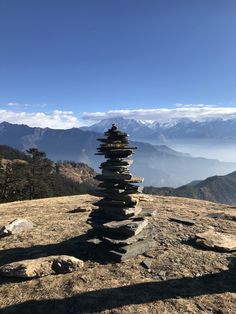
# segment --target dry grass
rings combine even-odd
[[[109,264],[103,265],[86,259],[84,268],[76,272],[64,275],[50,276],[26,281],[22,281],[1,279],[0,294],[0,306],[2,313],[158,313],[162,314],[167,313],[236,313],[236,269],[228,271],[228,265],[231,254],[203,250],[192,246],[186,241],[195,234],[206,230],[209,226],[213,226],[217,231],[235,234],[236,220],[236,210],[230,206],[195,200],[171,197],[155,197],[145,196],[141,202],[143,208],[156,208],[156,216],[149,219],[156,229],[156,248],[144,256],[118,264]],[[75,252],[81,248],[77,244],[76,239],[88,231],[89,225],[85,222],[93,206],[92,202],[97,198],[89,195],[76,196],[17,202],[0,205],[0,227],[18,217],[29,219],[36,225],[32,231],[18,236],[12,236],[0,239],[0,264],[20,259],[37,257],[52,254],[62,253],[73,247]],[[187,226],[168,220],[174,216],[187,217],[196,220],[195,226]],[[208,213],[223,212],[233,219],[209,218]],[[151,270],[145,269],[141,264],[144,259],[148,259],[152,262]],[[88,209],[86,212],[71,213],[77,206]]]

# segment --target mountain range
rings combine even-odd
[[[144,187],[144,193],[156,195],[169,196],[174,196],[192,198],[204,200],[226,204],[232,205],[236,205],[236,171],[224,176],[213,176],[201,181],[194,181],[187,185],[182,186],[178,188],[173,188],[165,187],[161,188],[151,187]]]
[[[144,140],[149,142],[151,140],[162,141],[162,142],[170,140],[183,139],[236,139],[236,119],[230,119],[226,120],[221,118],[215,119],[209,119],[201,121],[195,121],[188,118],[183,118],[161,123],[157,121],[152,121],[154,122],[131,119],[126,119],[119,117],[121,118],[112,118],[103,120],[88,127],[84,127],[83,130],[88,130],[98,132],[103,132],[110,126],[112,122],[117,124],[135,140]]]
[[[197,158],[191,156],[174,150],[164,145],[152,145],[149,143],[132,141],[133,137],[131,132],[130,136],[131,144],[137,146],[137,150],[133,158],[135,161],[131,169],[131,173],[145,177],[145,185],[164,186],[177,187],[188,183],[194,180],[201,180],[214,175],[223,175],[235,171],[236,167],[236,163],[230,162],[222,162],[215,159]],[[96,170],[102,161],[101,157],[93,156],[98,145],[97,138],[102,136],[98,131],[94,131],[89,128],[75,128],[64,130],[58,130],[47,128],[30,127],[25,125],[17,125],[4,122],[0,124],[0,143],[11,146],[23,151],[31,147],[36,147],[40,150],[46,153],[49,158],[56,161],[61,160],[72,160],[78,162],[85,162]],[[124,131],[128,131],[125,127],[125,125],[117,125]],[[106,123],[110,124],[103,127],[106,129],[111,126],[111,120]],[[126,128],[131,127],[129,123]],[[132,123],[137,123],[131,120]]]

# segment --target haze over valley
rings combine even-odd
[[[145,177],[145,185],[151,185],[159,187],[167,186],[172,187],[177,187],[188,183],[194,180],[202,180],[214,175],[224,175],[236,170],[236,162],[227,162],[214,159],[199,157],[194,157],[190,154],[177,151],[167,146],[174,139],[188,142],[192,140],[189,134],[186,122],[181,121],[177,124],[168,128],[160,125],[154,129],[139,121],[128,119],[115,118],[104,120],[99,123],[89,127],[75,128],[64,130],[58,130],[46,128],[34,128],[24,125],[17,125],[4,122],[0,124],[0,139],[1,143],[14,147],[20,150],[24,151],[32,147],[36,147],[40,150],[46,153],[48,157],[55,161],[62,160],[68,160],[86,163],[97,171],[99,171],[99,166],[103,158],[94,155],[98,145],[97,138],[102,136],[103,131],[109,128],[113,122],[117,122],[121,129],[129,134],[132,144],[138,148],[133,158],[135,162],[131,168],[131,171]],[[195,127],[193,134],[194,139],[197,131],[199,141],[204,141],[206,136]],[[208,140],[215,140],[213,131],[211,137],[208,136]],[[188,124],[191,128],[193,123],[188,121]],[[152,143],[155,138],[155,145]]]
[[[236,162],[236,118],[233,116],[229,118],[221,118],[209,117],[199,121],[195,119],[185,118],[169,119],[169,121],[162,122],[131,119],[125,119],[121,117],[106,119],[103,120],[83,129],[99,132],[104,132],[114,120],[121,128],[129,134],[131,139],[140,141],[144,141],[154,145],[165,145],[175,150],[185,153],[190,154],[195,157],[202,157],[224,161],[232,162]]]

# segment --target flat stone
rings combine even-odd
[[[153,231],[152,228],[146,228],[141,231],[141,232],[136,235],[129,237],[125,239],[119,239],[115,238],[117,239],[107,237],[103,237],[103,239],[112,244],[123,245],[128,245],[136,242],[142,240],[144,240],[151,236]]]
[[[24,219],[16,219],[14,220],[5,226],[0,229],[0,238],[3,237],[8,236],[12,234],[18,234],[27,231],[31,230],[34,226],[32,222],[30,220]]]
[[[210,229],[206,231],[205,232],[196,234],[195,239],[197,244],[201,246],[221,252],[227,252],[236,251],[236,236],[231,234],[227,234],[218,232],[212,229]]]
[[[128,143],[113,143],[109,142],[111,143],[100,144],[102,145],[98,148],[97,147],[97,151],[102,152],[115,152],[113,151],[125,152],[129,150],[135,149],[138,147],[130,147],[129,148]]]
[[[70,212],[73,213],[77,213],[82,212],[80,213],[85,212],[86,212],[90,210],[90,208],[78,207],[74,209]]]
[[[104,207],[102,206],[111,207],[133,207],[138,204],[139,200],[138,199],[130,200],[125,200],[107,199],[102,199],[97,202],[94,203],[95,206]]]
[[[113,176],[111,177],[118,176],[125,176],[123,177],[127,176],[128,179],[132,177],[132,176],[129,171],[125,170],[117,169],[116,171],[115,169],[111,170],[105,169],[107,170],[102,170],[102,176]]]
[[[74,257],[65,255],[59,255],[57,256],[51,256],[43,257],[35,259],[25,260],[4,265],[0,269],[0,273],[2,276],[13,277],[28,278],[41,277],[49,275],[61,274],[75,271],[83,267],[83,261]]]
[[[144,210],[143,208],[139,215],[139,217],[144,217],[142,218],[147,217],[153,217],[157,215],[157,213],[156,209],[148,209],[144,208]]]
[[[109,194],[110,197],[114,195],[114,196],[119,195],[124,195],[137,194],[137,196],[140,200],[140,193],[142,192],[143,188],[142,186],[134,186],[136,185],[127,186],[127,185],[122,188],[114,186],[105,186],[102,182],[101,184],[100,182],[99,187],[103,184],[102,189],[97,189],[93,192],[97,193],[97,195],[102,196]]]
[[[133,162],[133,160],[122,160],[120,161],[108,161],[101,163],[101,166],[99,166],[103,168],[107,167],[126,166],[130,166]]]
[[[141,195],[143,195],[139,193],[142,193],[143,189],[143,186],[139,186],[131,185],[130,187],[129,185],[126,189],[127,192],[132,193],[137,193],[137,194],[139,198],[140,199],[141,199]]]
[[[126,194],[128,195],[121,194],[117,194],[119,195],[113,195],[112,198],[117,201],[122,201],[126,203],[130,203],[135,204],[135,205],[139,203],[139,199],[136,194],[134,197],[134,195]]]
[[[170,219],[168,220],[180,223],[187,225],[194,225],[195,223],[195,221],[188,218],[182,217],[170,217]]]
[[[103,242],[99,239],[97,238],[92,238],[88,240],[87,241],[87,242],[92,244],[97,245]]]
[[[111,142],[107,142],[103,144],[101,144],[101,145],[98,149],[102,150],[105,149],[105,150],[107,149],[111,149],[115,148],[120,149],[127,148],[125,149],[129,148],[129,145],[127,141],[126,143],[119,141],[115,141]]]
[[[166,271],[163,271],[163,270],[158,273],[158,274],[162,280],[166,280]]]
[[[132,155],[133,153],[134,152],[130,149],[111,149],[106,151],[104,150],[99,150],[99,152],[97,153],[94,154],[96,155],[104,155],[108,158],[125,158]]]
[[[111,176],[97,175],[95,178],[99,181],[109,181],[117,183],[121,182],[124,186],[126,182],[127,183],[140,183],[144,181],[145,180],[141,177],[135,176],[136,177],[132,176],[131,177],[129,180],[127,175],[126,179],[125,176],[121,175],[117,176]]]
[[[149,202],[155,201],[154,200],[154,198],[149,195],[145,194],[141,194],[139,195],[138,196],[140,201]],[[140,187],[141,189],[140,193],[141,191],[142,193],[143,188],[144,187]]]
[[[110,197],[110,198],[114,196],[123,195],[129,195],[129,194],[128,190],[126,193],[125,189],[97,189],[93,191],[92,190],[92,195],[93,195],[101,197]]]
[[[128,165],[124,166],[118,165],[120,166],[116,165],[118,166],[111,165],[107,165],[109,166],[100,166],[99,168],[103,170],[103,171],[108,170],[115,170],[124,171],[128,171],[128,170],[130,166]]]
[[[104,157],[106,158],[127,158],[131,156],[132,156],[133,153],[127,152],[125,153],[104,153],[106,154],[102,153],[98,153],[98,154],[106,156]]]
[[[103,224],[101,229],[105,229],[104,230],[109,232],[110,233],[114,233],[129,236],[137,235],[139,233],[148,225],[148,221],[145,219],[141,219],[134,219],[118,221],[113,221]]]
[[[111,140],[107,138],[98,138],[97,140],[102,142],[105,143],[128,143],[128,141],[127,137],[124,137],[124,138],[116,140],[117,139],[113,139]]]
[[[218,213],[213,213],[207,214],[207,217],[212,218],[225,218],[225,213],[223,212],[216,212]]]
[[[99,189],[100,188],[111,189],[124,189],[126,190],[133,189],[134,185],[131,183],[124,181],[107,181],[107,180],[104,182],[102,182],[98,184]]]
[[[99,207],[102,208],[103,206],[110,207],[126,207],[126,203],[123,201],[117,201],[110,199],[112,200],[106,199],[103,199],[99,200],[100,201],[94,203],[94,205]]]
[[[108,138],[113,137],[114,139],[117,138],[124,138],[122,137],[126,138],[128,135],[127,133],[123,132],[122,132],[117,129],[114,131],[113,129],[109,129],[108,131],[104,133],[107,137],[108,135]]]
[[[133,216],[138,215],[139,215],[142,210],[142,208],[138,206],[132,207],[115,207],[103,206],[103,207],[98,209],[97,212],[98,215],[101,216],[115,220],[127,219]]]
[[[150,270],[152,263],[153,262],[149,259],[146,259],[142,261],[141,265],[145,268],[149,270]]]
[[[131,174],[123,174],[113,173],[109,173],[111,174],[106,174],[98,175],[94,178],[98,180],[98,181],[111,180],[120,181],[120,180],[124,181],[129,180],[133,177],[132,176]]]
[[[110,252],[113,256],[114,260],[119,261],[124,261],[135,257],[144,253],[152,248],[153,248],[156,246],[156,242],[151,238],[144,239],[146,240],[136,242],[132,244],[119,248],[112,250]]]

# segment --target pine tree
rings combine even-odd
[[[49,160],[44,152],[40,152],[37,148],[32,148],[27,151],[28,155],[29,153],[30,159],[28,164],[27,179],[28,187],[27,185],[28,194],[28,198],[31,199],[53,196],[53,173],[54,171],[53,166],[53,162]]]

